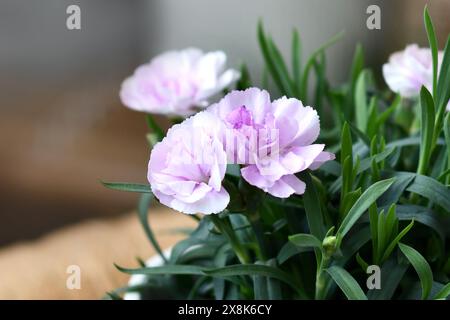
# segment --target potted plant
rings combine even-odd
[[[302,63],[300,38],[295,30],[292,36],[292,63],[285,61],[271,37],[258,24],[258,40],[265,64],[266,75],[260,84],[253,83],[244,64],[239,71],[225,70],[226,56],[221,51],[206,53],[194,48],[162,54],[139,68],[122,84],[121,99],[128,108],[145,112],[150,131],[148,140],[152,147],[148,170],[149,184],[103,182],[108,188],[141,193],[138,212],[146,234],[159,255],[159,259],[135,268],[116,267],[123,272],[138,276],[127,286],[108,293],[108,298],[121,299],[126,292],[135,292],[134,298],[216,299],[446,299],[450,293],[450,253],[448,249],[450,229],[450,113],[446,113],[450,94],[450,37],[443,51],[439,51],[432,21],[425,7],[424,20],[430,47],[407,46],[405,50],[393,54],[382,70],[388,90],[375,81],[374,72],[365,66],[362,47],[357,46],[347,84],[332,87],[325,76],[326,62],[324,51],[340,37],[333,38]],[[190,216],[199,223],[188,237],[165,252],[159,247],[148,222],[148,207],[153,200]],[[152,114],[165,114],[174,123],[166,134],[154,121]],[[223,97],[211,102],[221,92]],[[314,75],[314,86],[309,86]]]

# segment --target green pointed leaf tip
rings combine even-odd
[[[433,276],[432,271],[428,263],[422,255],[418,251],[411,247],[402,243],[399,243],[399,248],[409,261],[416,271],[419,277],[421,283],[422,291],[422,298],[423,300],[428,298],[432,287],[433,280]]]
[[[326,270],[345,295],[349,300],[367,300],[366,296],[361,288],[354,278],[344,269],[338,266],[332,266]]]
[[[101,181],[102,184],[106,187],[113,190],[142,193],[152,193],[150,185],[146,184],[131,183],[115,182],[109,182]]]
[[[394,177],[390,179],[384,180],[377,182],[369,187],[361,196],[355,203],[346,216],[342,222],[337,232],[341,239],[346,235],[361,216],[370,206],[373,203],[392,185],[395,180]]]
[[[294,235],[289,236],[289,241],[293,243],[295,245],[301,247],[312,247],[321,248],[321,241],[314,236],[309,234],[296,234]]]

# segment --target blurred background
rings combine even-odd
[[[258,80],[262,63],[256,39],[257,19],[262,18],[265,26],[288,58],[292,27],[298,27],[303,41],[304,53],[308,54],[340,30],[345,30],[345,38],[327,51],[328,73],[333,83],[339,83],[347,78],[355,44],[359,42],[364,46],[368,64],[378,70],[391,51],[403,49],[410,42],[427,43],[421,19],[425,1],[325,0],[232,0],[222,1],[200,0],[133,0],[69,0],[0,0],[0,246],[38,237],[58,228],[91,218],[108,218],[129,212],[135,207],[136,195],[105,190],[98,180],[145,182],[149,150],[145,139],[146,125],[142,115],[121,106],[118,94],[122,80],[133,72],[136,67],[162,51],[194,46],[207,50],[223,49],[229,56],[229,66],[236,67],[245,61]],[[433,0],[429,8],[442,46],[450,29],[450,0]],[[81,30],[66,30],[66,7],[75,3],[81,7]],[[368,30],[366,26],[366,9],[372,3],[381,7],[381,30]]]

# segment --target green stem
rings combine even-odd
[[[315,292],[315,299],[318,300],[322,300],[326,298],[326,276],[324,271],[328,266],[330,262],[330,258],[324,254],[322,253],[321,257],[321,261],[317,271],[316,277]]]
[[[250,264],[250,259],[247,250],[243,247],[242,247],[240,242],[235,233],[229,221],[222,219],[215,214],[209,216],[211,220],[214,224],[225,236],[228,240],[237,257],[242,264]]]
[[[266,261],[268,258],[267,245],[264,234],[264,230],[263,226],[261,222],[260,216],[258,211],[256,211],[252,213],[248,212],[248,217],[255,235],[258,245],[259,249],[257,253],[258,257],[261,261]]]

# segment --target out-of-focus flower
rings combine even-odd
[[[207,99],[216,94],[227,87],[239,78],[239,72],[231,69],[225,70],[226,60],[226,54],[220,51],[205,53],[195,48],[188,48],[180,51],[170,51],[157,56],[148,63],[138,67],[132,76],[126,79],[122,84],[120,95],[123,104],[132,109],[149,113],[185,116],[193,114],[196,108],[207,107]]]
[[[312,143],[317,139],[320,129],[319,118],[316,111],[310,107],[304,107],[300,100],[285,97],[271,102],[268,92],[255,88],[251,88],[244,91],[234,91],[225,96],[220,102],[211,106],[207,111],[216,115],[224,121],[228,133],[233,132],[231,139],[226,137],[224,143],[229,159],[231,149],[231,158],[245,165],[241,170],[242,175],[247,182],[277,197],[284,198],[288,197],[294,193],[303,194],[305,190],[305,183],[294,175],[309,168],[316,170],[322,163],[335,158],[333,154],[323,151],[325,145]]]
[[[413,98],[419,95],[421,87],[424,86],[431,92],[432,91],[433,73],[432,56],[430,48],[421,48],[416,44],[411,44],[406,47],[405,50],[393,53],[389,58],[388,63],[384,64],[382,69],[384,78],[390,89],[401,96],[407,98]],[[441,50],[438,54],[438,72],[442,64],[443,54]],[[448,111],[450,108],[450,103],[447,107]]]
[[[222,144],[223,124],[219,119],[210,113],[201,112],[174,126],[169,130],[166,137],[159,143],[155,145],[151,153],[148,169],[148,177],[153,193],[161,203],[178,211],[189,214],[201,213],[205,214],[218,213],[225,209],[230,200],[229,195],[222,185],[226,169],[226,154]]]

